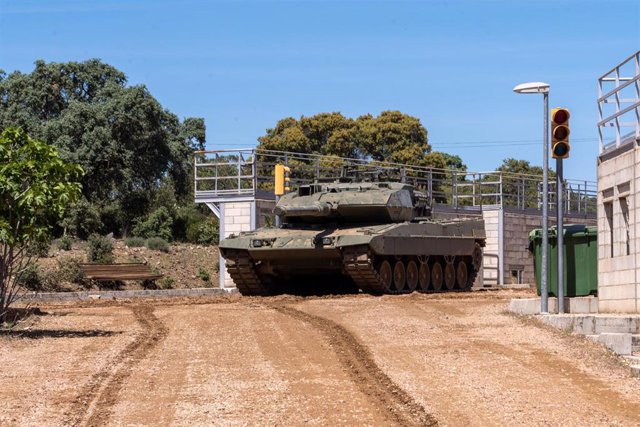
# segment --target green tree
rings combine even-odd
[[[19,286],[22,275],[26,273],[33,260],[27,249],[36,242],[48,239],[52,225],[64,214],[66,208],[78,198],[81,192],[80,180],[83,172],[80,166],[64,162],[60,157],[56,148],[31,138],[23,130],[7,129],[0,134],[0,319],[5,314],[10,305],[19,295]]]
[[[184,200],[191,196],[192,176],[192,151],[203,148],[205,141],[205,126],[202,118],[187,118],[181,121],[176,115],[163,108],[144,85],[128,86],[126,76],[116,68],[95,59],[82,62],[52,63],[36,61],[34,71],[28,74],[17,72],[0,76],[0,128],[19,126],[35,138],[57,147],[63,160],[80,164],[84,168],[83,193],[85,199],[99,211],[104,229],[98,231],[124,233],[130,230],[135,219],[148,214],[155,192],[163,180],[171,177],[176,198]]]
[[[354,119],[344,117],[340,112],[322,113],[309,117],[303,116],[299,119],[289,117],[278,121],[275,127],[267,130],[266,135],[259,138],[259,149],[309,153],[417,165],[427,165],[427,155],[431,150],[427,137],[427,131],[417,118],[395,111],[384,111],[377,117],[367,114]]]
[[[359,142],[358,147],[364,152],[365,156],[375,160],[422,166],[426,165],[425,157],[431,150],[427,137],[427,131],[417,118],[402,113],[398,111],[384,111],[377,118],[370,115],[360,116],[356,121],[358,132]]]
[[[532,166],[529,161],[512,158],[508,158],[503,160],[502,164],[496,169],[498,171],[516,174],[539,175],[540,177],[543,173],[542,167],[538,166]]]
[[[444,159],[445,167],[447,169],[454,169],[460,171],[467,171],[468,169],[467,165],[465,164],[460,156],[442,152],[434,152],[442,155]]]
[[[495,171],[504,172],[502,179],[502,191],[504,195],[503,203],[506,205],[534,208],[538,208],[538,184],[542,182],[543,169],[539,166],[532,166],[529,161],[512,158],[506,158],[502,163]],[[549,182],[555,182],[555,171],[549,170]],[[486,177],[486,180],[491,180],[495,181],[497,177]]]

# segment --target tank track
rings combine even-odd
[[[373,260],[366,246],[361,247],[348,247],[343,250],[343,263],[345,272],[362,291],[361,292],[375,295],[404,293],[391,289],[387,289],[374,266]],[[247,254],[233,253],[226,256],[226,267],[237,288],[242,295],[272,295],[274,288],[261,279],[256,270],[255,265]],[[472,287],[479,272],[471,262],[471,273],[469,281],[470,286],[454,291],[467,291]],[[426,291],[430,292],[443,292],[441,291]]]
[[[479,273],[479,269],[477,269],[472,266],[472,272],[470,276],[470,278],[468,282],[469,284],[470,285],[463,289],[461,290],[463,291],[467,291],[471,289],[472,288]]]
[[[271,291],[270,287],[265,284],[260,278],[256,272],[254,264],[248,255],[235,254],[227,256],[226,265],[227,271],[233,280],[237,288],[242,295],[269,295]]]
[[[375,294],[379,294],[390,293],[385,288],[378,273],[374,268],[373,261],[367,249],[365,248],[352,247],[344,249],[343,256],[344,267],[346,272],[356,284],[364,293]]]
[[[364,293],[377,295],[386,294],[396,294],[405,293],[404,291],[400,292],[393,289],[385,289],[383,282],[375,268],[372,257],[366,247],[350,247],[343,250],[343,259],[345,271],[362,291]],[[436,291],[432,290],[426,291],[427,293],[440,292],[446,292],[467,291],[472,288],[479,271],[472,263],[470,263],[471,273],[468,282],[470,285],[462,289]]]

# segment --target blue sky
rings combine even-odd
[[[572,151],[564,169],[567,177],[595,180],[597,150],[597,78],[640,48],[640,1],[630,1],[404,1],[178,1],[0,0],[0,69],[31,72],[34,60],[63,61],[99,58],[125,72],[131,84],[145,84],[161,104],[181,117],[204,117],[207,125],[207,144],[210,149],[251,147],[278,119],[338,110],[349,117],[395,109],[418,117],[427,129],[434,149],[460,155],[471,170],[493,170],[508,156],[542,164],[542,97],[537,95],[515,95],[511,87],[524,81],[545,81],[551,84],[551,107],[562,106],[571,109]]]

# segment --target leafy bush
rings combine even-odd
[[[31,291],[41,291],[44,287],[42,279],[41,271],[38,264],[32,263],[27,266],[16,278],[16,282],[21,286]]]
[[[82,263],[82,259],[75,257],[67,256],[69,257],[63,257],[57,260],[58,265],[56,274],[57,276],[57,280],[66,282],[75,283],[82,283],[83,278],[83,274],[80,265]]]
[[[68,251],[72,249],[72,242],[71,238],[67,235],[65,234],[58,240],[57,244],[57,248],[60,250],[64,251]]]
[[[32,241],[29,245],[27,249],[27,253],[31,256],[42,257],[47,257],[48,255],[50,244],[50,240],[46,239],[37,239],[39,240]]]
[[[205,282],[209,282],[210,280],[210,275],[207,270],[201,267],[199,268],[198,277]]]
[[[218,223],[210,220],[202,222],[198,228],[198,232],[197,243],[204,245],[217,245],[219,242],[219,227]]]
[[[169,246],[167,241],[161,238],[156,237],[150,238],[149,238],[146,243],[148,249],[155,250],[167,253],[169,252]]]
[[[160,238],[168,241],[172,240],[172,231],[173,219],[165,207],[161,206],[149,215],[146,220],[138,222],[134,228],[133,233],[135,236],[147,238]]]
[[[189,204],[178,209],[176,215],[173,226],[173,231],[175,239],[183,240],[191,243],[208,244],[217,244],[218,241],[219,227],[217,218],[212,218],[211,213],[203,213],[197,205],[193,204]]]
[[[125,242],[126,246],[131,247],[144,247],[146,243],[146,239],[139,237],[129,237],[131,238],[127,238]]]
[[[111,263],[114,261],[113,246],[109,238],[96,234],[92,234],[88,240],[89,244],[87,256],[88,261],[105,264]]]
[[[160,284],[162,289],[173,289],[173,284],[174,286],[175,281],[173,278],[169,277],[166,277],[162,279]]]

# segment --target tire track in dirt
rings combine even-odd
[[[324,334],[328,339],[329,343],[336,353],[338,358],[357,386],[364,394],[371,398],[371,401],[378,405],[380,410],[390,421],[402,426],[438,426],[438,421],[419,404],[406,392],[391,380],[376,364],[369,350],[362,344],[347,329],[335,322],[326,318],[310,314],[283,304],[271,303],[269,306],[281,313],[310,324]]]
[[[131,308],[137,321],[142,326],[142,331],[115,357],[113,361],[91,377],[89,381],[82,389],[73,403],[71,408],[67,414],[64,425],[81,426],[94,426],[107,424],[110,417],[112,407],[117,403],[118,395],[125,381],[130,375],[135,365],[146,357],[154,347],[158,345],[166,336],[168,331],[164,324],[154,315],[154,307],[149,304],[132,306]]]

